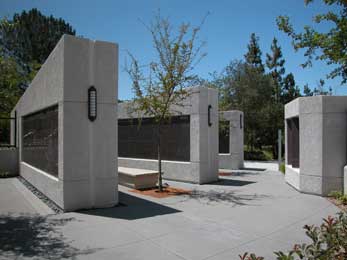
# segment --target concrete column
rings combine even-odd
[[[17,104],[13,111],[17,111],[19,122],[19,137],[22,137],[21,118],[26,115],[54,106],[58,105],[58,177],[53,176],[22,161],[21,155],[22,147],[21,138],[19,138],[19,150],[20,174],[55,203],[66,211],[88,208],[110,207],[118,203],[117,176],[117,125],[116,120],[117,116],[118,84],[118,48],[116,44],[79,38],[68,35],[64,35],[41,68],[26,91]],[[94,86],[97,92],[97,116],[95,121],[90,121],[88,117],[88,90],[89,86]]]
[[[219,168],[230,169],[239,169],[244,167],[244,116],[242,111],[233,110],[231,111],[225,111],[219,112],[219,116],[221,120],[229,121],[229,127],[230,125],[229,134],[229,154],[219,154]]]

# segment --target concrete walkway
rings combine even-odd
[[[6,259],[64,259],[149,259],[154,260],[187,259],[239,259],[238,255],[247,251],[256,253],[270,259],[276,259],[272,253],[276,250],[288,250],[296,243],[307,241],[302,227],[306,224],[321,224],[322,218],[337,213],[338,209],[324,198],[302,194],[285,184],[283,175],[276,171],[240,171],[231,176],[222,177],[219,182],[207,185],[197,185],[174,182],[169,182],[172,186],[193,190],[192,195],[155,199],[130,192],[128,188],[120,187],[120,199],[122,204],[116,208],[84,211],[42,217],[37,219],[33,216],[23,219],[0,216],[0,225],[6,222],[12,224],[11,231],[0,227],[0,255]],[[1,210],[3,201],[0,201]]]
[[[7,178],[3,179],[0,179],[0,215],[13,214],[38,214],[45,215],[55,213],[47,206],[33,194],[16,178]]]

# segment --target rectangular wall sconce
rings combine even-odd
[[[208,126],[212,126],[211,117],[211,111],[212,107],[210,104],[208,107]]]
[[[90,86],[88,90],[88,117],[90,121],[94,121],[96,119],[97,115],[97,92],[95,87],[94,86]]]

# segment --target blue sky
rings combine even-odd
[[[85,0],[81,1],[67,0],[54,1],[50,0],[0,0],[0,17],[6,16],[11,18],[14,13],[37,7],[43,14],[62,18],[71,24],[76,30],[77,34],[87,38],[115,42],[120,45],[119,95],[120,99],[130,99],[132,95],[130,79],[123,69],[126,57],[126,49],[136,56],[144,65],[156,58],[149,33],[140,20],[146,23],[150,22],[159,8],[163,16],[168,16],[175,26],[183,22],[190,22],[194,25],[198,25],[206,13],[210,12],[200,34],[200,39],[207,42],[205,49],[207,55],[196,68],[196,73],[203,78],[209,78],[209,74],[215,71],[220,72],[232,59],[242,59],[247,47],[251,33],[255,32],[260,38],[260,46],[265,60],[265,53],[269,52],[272,39],[276,37],[281,45],[286,62],[286,72],[292,72],[295,76],[297,85],[302,88],[307,82],[311,88],[315,87],[320,78],[324,77],[332,69],[321,62],[315,62],[313,68],[303,70],[299,65],[305,61],[302,51],[294,52],[289,38],[277,29],[276,20],[277,15],[288,15],[296,29],[300,29],[307,24],[312,24],[312,18],[314,14],[327,11],[327,7],[319,0],[306,7],[303,0],[265,0],[261,1],[255,0],[202,0],[198,1],[176,0],[133,0],[117,1],[113,0],[105,1]],[[347,86],[340,86],[340,79],[326,80],[327,86],[332,86],[335,95],[347,95]],[[323,24],[318,29],[326,30],[329,25]]]

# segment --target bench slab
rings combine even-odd
[[[119,184],[125,186],[136,189],[152,188],[157,186],[156,185],[158,180],[158,171],[149,170],[136,168],[120,167],[118,167]]]

